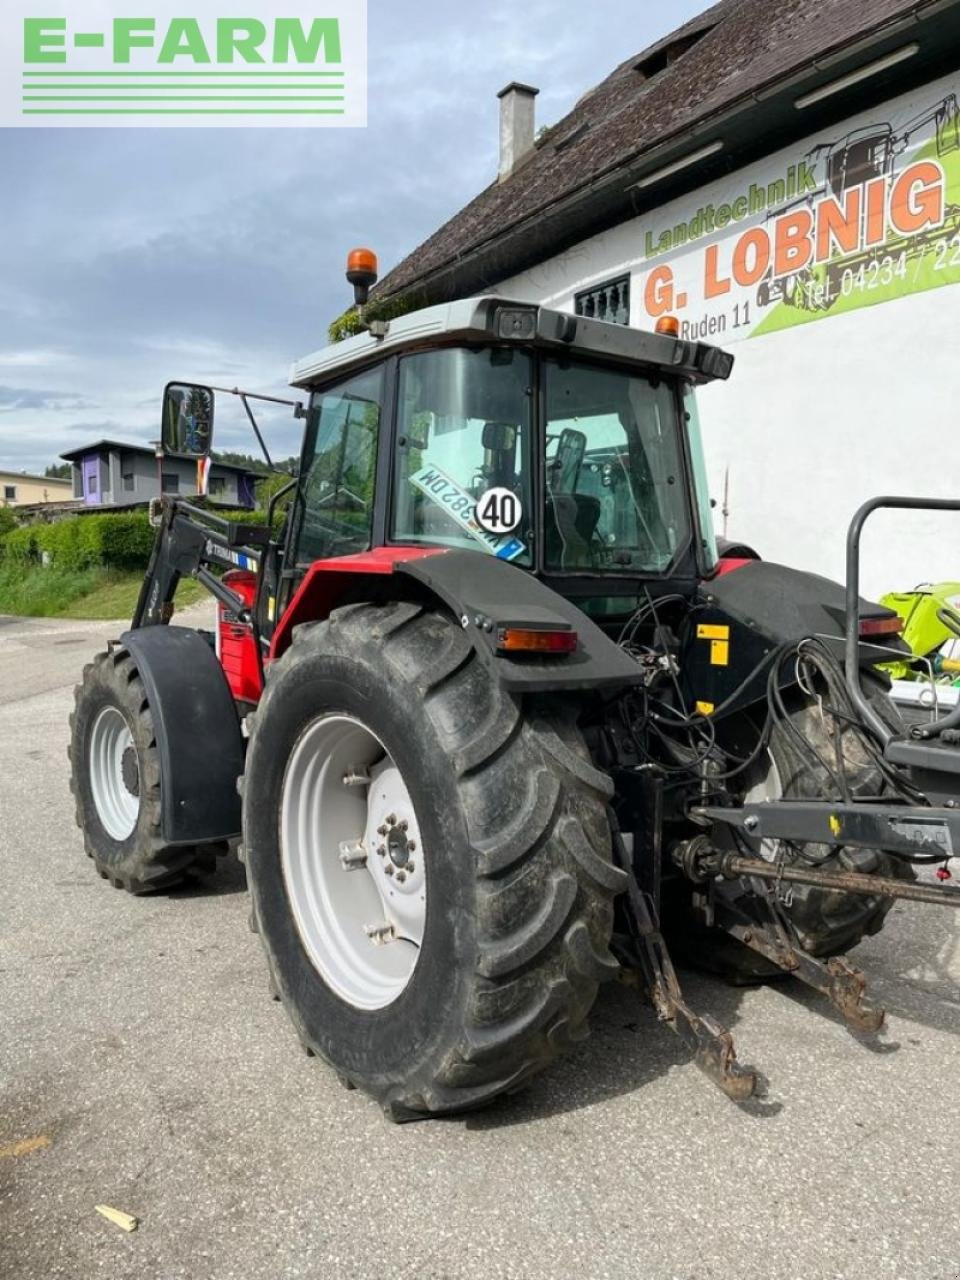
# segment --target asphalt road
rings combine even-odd
[[[706,1083],[675,1040],[625,987],[605,989],[595,1012],[592,1038],[527,1092],[472,1118],[395,1127],[362,1094],[344,1091],[322,1063],[303,1056],[282,1008],[270,1000],[258,940],[249,932],[242,870],[226,864],[206,889],[135,900],[101,882],[84,856],[68,789],[66,721],[78,672],[115,626],[0,619],[0,1274],[1,1280],[312,1277],[625,1277],[662,1280],[841,1278],[955,1280],[960,1276],[960,1091],[957,1086],[960,1021],[960,916],[941,908],[904,905],[856,955],[889,1012],[889,1031],[874,1044],[851,1035],[820,1000],[797,986],[736,991],[706,977],[684,976],[690,1003],[713,1012],[735,1032],[741,1059],[761,1067],[771,1081],[767,1098],[738,1108]],[[139,1216],[139,1231],[127,1235],[94,1212],[102,1202]]]

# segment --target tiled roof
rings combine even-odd
[[[393,269],[376,288],[379,298],[405,291],[508,232],[510,228],[584,191],[594,182],[766,88],[871,35],[912,13],[932,8],[934,0],[750,0],[722,0],[665,39],[625,61],[579,101],[570,113],[553,127],[532,154],[504,182],[494,182]]]

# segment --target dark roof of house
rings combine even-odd
[[[109,439],[102,439],[63,453],[59,455],[63,460],[74,462],[95,453],[114,450],[137,453],[155,457],[156,453],[153,447],[140,444]],[[214,458],[211,465],[221,470],[227,470],[250,476],[261,476],[262,473],[241,465],[220,461]],[[182,461],[190,461],[190,459],[174,459]]]
[[[817,112],[795,110],[794,97],[878,56],[883,39],[896,40],[891,49],[917,39],[922,26],[933,34],[931,44],[950,45],[956,57],[956,0],[723,0],[651,47],[627,59],[547,132],[530,156],[502,182],[495,181],[392,270],[377,287],[378,298],[413,291],[420,305],[484,287],[588,234],[643,211],[638,193],[625,190],[635,168],[651,171],[671,162],[670,150],[693,151],[693,140],[743,108],[751,107],[754,114],[727,131],[724,155],[692,172],[697,182],[732,169],[744,129],[769,142],[775,121],[770,96],[789,82],[790,94],[782,117],[786,128],[820,123]],[[593,227],[577,221],[569,210],[594,199]],[[611,175],[616,189],[601,210],[597,192],[611,188]],[[518,229],[527,224],[535,228],[524,242]],[[662,192],[649,196],[647,206],[663,202]],[[830,109],[844,111],[844,99]]]

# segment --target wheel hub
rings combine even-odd
[[[139,797],[140,792],[139,783],[139,766],[136,752],[132,744],[124,749],[121,760],[121,774],[123,783],[130,796]]]
[[[405,819],[391,825],[388,819],[386,841],[386,852],[395,868],[406,869],[410,863],[411,844],[406,834],[408,823]]]

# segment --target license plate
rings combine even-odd
[[[435,466],[426,466],[410,478],[410,483],[436,505],[445,511],[457,523],[488,553],[502,559],[510,561],[522,554],[526,549],[525,543],[514,535],[490,533],[481,528],[475,517],[476,503],[474,497],[441,469]]]

